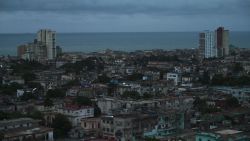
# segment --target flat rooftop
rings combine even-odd
[[[242,131],[235,130],[228,129],[224,130],[216,131],[216,133],[223,135],[231,135],[241,133]]]

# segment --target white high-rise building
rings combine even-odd
[[[47,59],[55,59],[57,55],[56,50],[56,32],[49,29],[42,29],[38,31],[37,34],[37,38],[38,42],[41,42],[45,44],[47,48]]]
[[[215,32],[207,31],[205,33],[205,55],[204,53],[205,57],[206,58],[210,58],[217,57],[217,49],[215,45],[215,37],[214,39],[215,35]]]
[[[203,58],[210,58],[217,57],[217,49],[215,43],[215,32],[207,31],[200,33],[199,37],[200,37],[199,41],[199,45],[200,57]]]

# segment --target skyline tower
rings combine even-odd
[[[50,59],[55,59],[57,55],[56,50],[56,32],[49,29],[42,29],[38,31],[37,34],[37,41],[45,44],[47,48],[47,59],[52,60]]]
[[[216,32],[215,36],[216,35],[215,39],[216,39],[215,41],[216,47],[218,51],[218,57],[223,57],[229,55],[229,30],[224,30],[224,27],[220,27],[216,29],[215,34]]]
[[[199,51],[200,57],[201,59],[206,58],[210,58],[217,57],[217,49],[215,45],[215,33],[207,30],[208,31],[201,32],[199,35]]]

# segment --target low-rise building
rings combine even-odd
[[[21,118],[17,119],[7,120],[0,121],[0,132],[3,133],[3,137],[2,141],[17,141],[30,140],[45,141],[43,140],[49,141],[53,141],[53,129],[51,128],[43,127],[38,125],[39,120],[35,120],[30,118]]]
[[[101,135],[101,118],[83,118],[85,119],[81,119],[81,128],[82,128],[84,133],[84,137],[97,137]]]
[[[157,117],[156,115],[144,114],[120,114],[122,115],[106,116],[102,116],[102,130],[103,138],[107,139],[111,141],[113,140],[114,141],[118,140],[122,141],[135,140],[143,140],[143,132],[147,130],[150,130],[155,126]]]
[[[196,134],[196,138],[195,141],[246,141],[250,140],[249,136],[248,136],[241,131],[229,129],[225,129],[223,130],[208,132],[201,132]]]
[[[175,85],[178,85],[179,81],[180,83],[180,78],[178,74],[176,73],[166,73],[168,74],[164,74],[163,77],[165,79],[169,81],[173,81]]]
[[[70,105],[66,105],[65,107],[57,109],[57,112],[66,116],[67,116],[67,117],[72,124],[72,126],[80,126],[81,123],[81,119],[85,118],[89,118],[94,117],[94,108],[90,106],[86,106]]]

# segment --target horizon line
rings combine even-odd
[[[58,32],[55,30],[52,30],[57,32],[55,33],[66,34],[74,34],[89,33],[179,33],[188,32],[186,33],[191,32],[197,32],[197,33],[205,31],[206,30],[198,31],[93,31],[83,32],[85,31],[77,32]],[[37,32],[0,32],[0,34],[36,34]],[[231,32],[250,32],[250,30],[228,30]],[[40,30],[39,28],[38,32],[39,30]],[[211,31],[213,31],[212,29]]]

